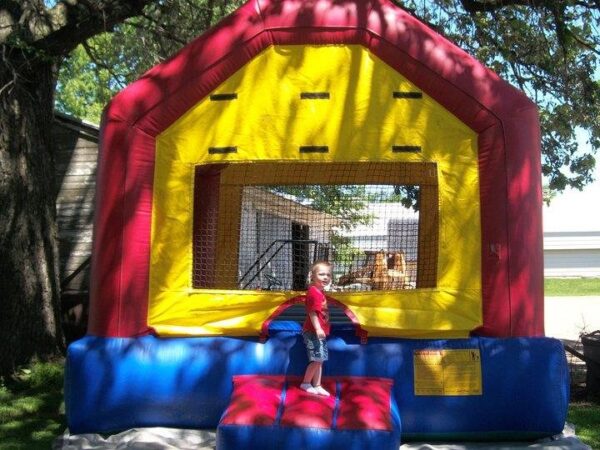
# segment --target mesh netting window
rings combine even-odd
[[[198,169],[196,173],[194,224],[194,288],[204,288],[285,291],[306,289],[308,272],[313,262],[320,260],[331,261],[334,269],[333,289],[340,291],[400,290],[435,286],[437,259],[437,179],[435,170],[428,170],[425,164],[404,164],[393,164],[395,171],[384,165],[388,172],[370,177],[375,181],[365,180],[364,164],[355,169],[352,164],[332,164],[315,176],[315,169],[306,164],[287,165],[280,170],[257,164],[250,169],[229,166]],[[359,180],[360,184],[345,183],[346,180]],[[398,179],[414,183],[397,184]]]
[[[313,262],[320,260],[329,260],[334,266],[334,288],[341,290],[390,290],[416,287],[416,271],[418,255],[418,212],[399,203],[398,187],[382,185],[339,185],[335,186],[317,185],[303,186],[248,186],[243,188],[241,224],[239,239],[239,289],[306,290],[307,275]]]

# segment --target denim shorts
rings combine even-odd
[[[325,339],[319,339],[314,332],[304,331],[302,332],[303,338],[306,348],[309,361],[322,362],[328,360],[328,350],[327,343]]]

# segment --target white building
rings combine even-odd
[[[317,259],[326,259],[332,229],[339,225],[340,219],[302,204],[283,194],[277,194],[255,187],[246,187],[243,192],[238,267],[240,288],[294,289],[304,289],[310,265]]]
[[[600,182],[596,181],[582,192],[570,190],[553,199],[550,206],[544,206],[543,216],[544,224],[544,271],[545,277],[600,277],[600,211],[598,207],[600,196]]]
[[[419,214],[413,210],[405,207],[400,203],[372,203],[367,205],[366,213],[372,217],[372,222],[367,225],[358,225],[349,231],[344,231],[344,236],[349,237],[353,246],[362,250],[371,251],[383,250],[387,252],[400,251],[404,252],[408,259],[416,259],[418,243],[418,222]]]
[[[600,209],[596,206],[600,201],[600,181],[596,181],[582,192],[569,190],[553,199],[550,206],[543,206],[544,233],[544,277],[600,277]],[[379,211],[370,211],[375,217],[374,222],[366,226],[359,226],[344,234],[352,239],[353,245],[364,250],[389,249],[399,247],[406,253],[409,260],[416,257],[416,228],[414,235],[408,236],[402,244],[391,238],[395,234],[392,229],[401,223],[404,228],[409,229],[408,223],[418,224],[418,214],[404,208],[399,204],[387,204],[384,216],[380,214],[380,205],[372,206]]]

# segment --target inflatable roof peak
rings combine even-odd
[[[361,45],[386,60],[385,56],[402,62],[405,76],[443,104],[446,92],[436,95],[436,80],[443,79],[464,95],[471,97],[483,107],[499,117],[516,111],[537,110],[537,106],[521,92],[503,80],[466,52],[402,8],[387,0],[250,0],[213,27],[189,43],[173,56],[150,70],[115,97],[105,112],[106,120],[117,120],[142,126],[145,131],[155,136],[163,130],[152,124],[149,129],[138,121],[160,105],[164,107],[173,96],[186,96],[196,104],[199,95],[205,96],[228,76],[267,47],[274,45]],[[506,111],[506,105],[510,105],[510,111]]]

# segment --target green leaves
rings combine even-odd
[[[274,186],[270,188],[273,192],[290,195],[303,204],[307,204],[315,210],[325,212],[335,217],[342,219],[341,223],[341,227],[345,229],[350,229],[354,226],[360,224],[366,225],[371,222],[372,216],[365,210],[370,199],[367,193],[367,187],[364,185],[299,185],[297,186]]]
[[[425,2],[409,0],[401,3],[419,17],[423,17],[438,30],[514,85],[524,91],[540,108],[542,132],[543,172],[549,179],[549,188],[560,192],[568,186],[580,189],[591,180],[595,162],[595,154],[600,144],[600,91],[598,65],[600,54],[600,7],[598,3],[557,0],[538,2],[522,2],[518,0],[488,1],[464,0],[460,1],[442,0]],[[579,149],[577,137],[579,131],[588,136],[592,152]]]
[[[60,70],[56,93],[56,107],[59,111],[79,117],[94,123],[99,123],[103,109],[110,99],[120,90],[138,78],[147,70],[163,61],[175,53],[182,47],[241,4],[240,0],[231,1],[223,0],[163,0],[153,2],[146,7],[142,15],[115,26],[112,32],[98,35],[81,44],[64,60]]]
[[[600,54],[600,7],[598,3],[561,0],[524,2],[519,0],[487,1],[465,0],[443,0],[431,1],[410,0],[397,3],[456,43],[525,93],[540,106],[544,173],[549,179],[550,189],[560,191],[569,186],[580,188],[590,181],[595,162],[595,154],[600,144],[600,90],[598,65]],[[240,0],[162,0],[151,2],[141,15],[114,27],[114,31],[92,38],[72,52],[61,68],[56,97],[57,109],[98,123],[102,109],[110,97],[151,67],[167,58],[241,4]],[[587,135],[592,150],[584,154],[578,148],[577,129]]]

